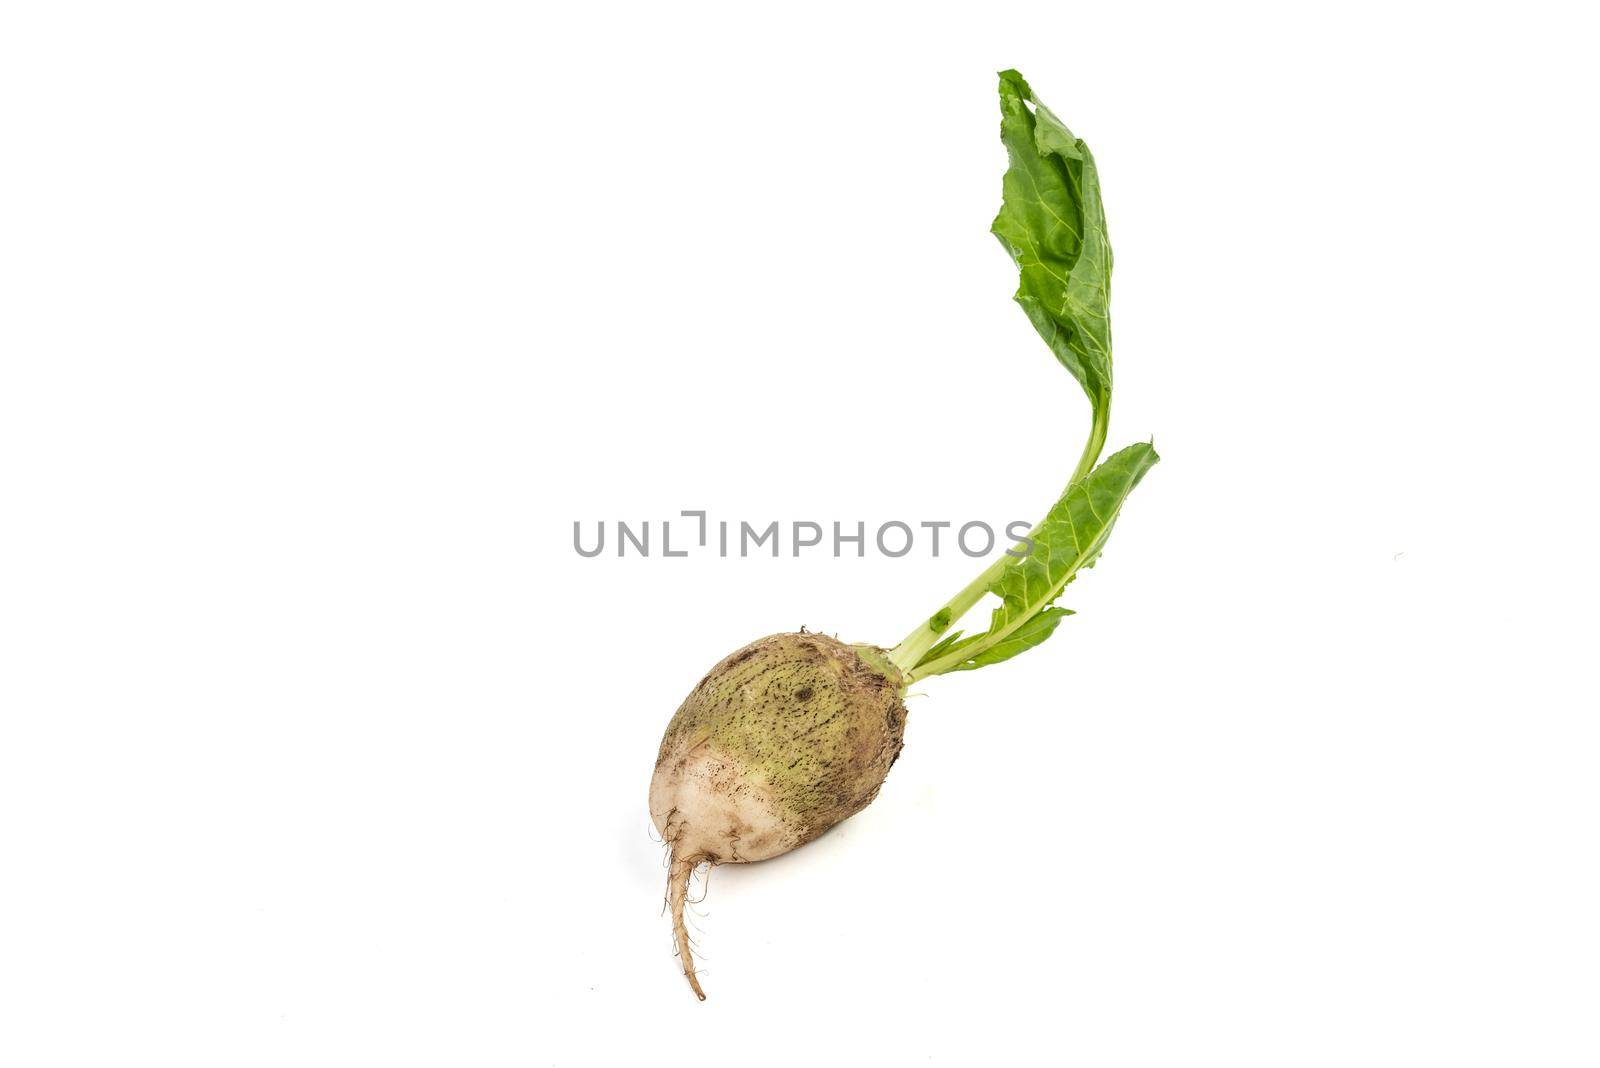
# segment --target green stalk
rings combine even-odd
[[[914,630],[889,653],[889,660],[907,677],[921,658],[949,631],[950,627],[978,602],[1014,557],[1002,555],[974,580]]]
[[[927,670],[915,671],[921,659],[989,590],[999,577],[1018,557],[1003,554],[935,613],[926,619],[889,653],[889,659],[909,681],[935,674],[982,652],[1007,636],[1009,631],[993,634],[952,656],[948,665],[943,660],[927,666]],[[1103,449],[1109,426],[1110,396],[1108,389],[1096,404],[1090,432],[1078,464],[1064,492],[1092,471]],[[1037,524],[1029,537],[1038,533]]]
[[[1091,430],[1079,462],[1067,485],[1067,489],[1077,483],[1092,471],[1103,450],[1108,431],[1111,402],[1111,394],[1108,381],[1107,387],[1099,396],[1095,405]]]

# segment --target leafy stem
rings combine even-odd
[[[989,590],[993,583],[1014,558],[1003,555],[995,560],[987,569],[914,630],[890,652],[889,658],[910,682],[916,677],[925,677],[927,673],[916,674],[914,670],[918,664],[936,644],[942,641],[952,625],[965,615]]]
[[[987,594],[1001,574],[1019,557],[1009,552],[998,558],[984,571],[908,635],[890,654],[891,661],[904,673],[916,678],[941,673],[933,670],[914,670],[927,653],[947,635],[951,626],[958,621]],[[1089,474],[1103,449],[1108,429],[1110,406],[1110,398],[1108,390],[1095,408],[1092,425],[1080,460],[1069,482],[1068,488]],[[1040,528],[1036,527],[1029,535],[1030,541]]]
[[[1019,270],[1015,299],[1055,356],[1080,384],[1090,402],[1092,418],[1087,442],[1064,492],[1018,550],[1009,551],[917,627],[888,656],[909,683],[924,677],[996,664],[1044,641],[1070,611],[1052,604],[1067,583],[1097,560],[1128,494],[1159,458],[1150,444],[1138,444],[1119,451],[1097,467],[1109,429],[1112,375],[1109,303],[1112,260],[1095,164],[1088,147],[1036,98],[1020,73],[1000,73],[1001,134],[1008,156],[1001,207],[991,228]],[[985,631],[968,637],[951,627],[990,592],[1001,599]]]

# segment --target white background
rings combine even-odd
[[[0,716],[0,1060],[11,1065],[588,1065],[592,1064],[1593,1065],[1600,1059],[1595,656],[1596,166],[1592,32],[1558,4],[811,6],[19,3],[0,22]],[[644,794],[662,726],[707,666],[756,635],[803,626],[890,645],[979,568],[964,557],[579,559],[572,521],[664,519],[687,507],[750,521],[1034,518],[1077,458],[1086,405],[1010,300],[1015,273],[987,230],[1002,174],[993,71],[1015,65],[1099,156],[1117,262],[1115,446],[1153,436],[1164,458],[1132,498],[1102,563],[1068,591],[1073,616],[1048,644],[1005,666],[919,685],[904,755],[875,805],[812,846],[768,864],[716,870],[697,922],[709,1002],[693,1001],[674,961]]]

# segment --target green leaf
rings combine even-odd
[[[1004,661],[1042,642],[1049,637],[1063,617],[1074,614],[1069,608],[1047,607],[1021,625],[1003,640],[994,644],[967,660],[955,664],[946,671],[970,670]]]
[[[969,644],[980,636],[974,636],[963,641],[962,632],[958,630],[951,633],[943,639],[939,641],[923,655],[920,662],[927,662],[939,658],[948,653],[952,652],[958,644],[963,645]]]
[[[1010,162],[1003,181],[1003,204],[991,227],[1020,270],[1019,287],[1014,296],[1042,338],[1087,393],[1099,423],[1111,396],[1112,372],[1109,307],[1112,254],[1107,235],[1096,167],[1088,147],[1033,95],[1022,75],[1011,70],[1000,73],[1001,135]]]
[[[1082,480],[1070,486],[1031,534],[1034,550],[1004,570],[989,589],[1003,600],[991,622],[990,633],[999,633],[1017,626],[1053,600],[1080,569],[1091,566],[1108,539],[1123,502],[1146,473],[1159,459],[1151,444],[1141,443],[1119,450]]]
[[[1013,558],[988,585],[987,592],[997,595],[1002,602],[992,613],[989,628],[981,634],[946,643],[940,655],[920,657],[910,676],[915,679],[997,663],[1044,641],[1053,631],[1063,610],[1050,606],[1079,571],[1094,564],[1109,537],[1124,501],[1159,458],[1151,444],[1139,443],[1115,453],[1085,477],[1071,484],[1029,536],[1034,547],[1026,558]]]

